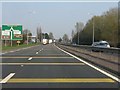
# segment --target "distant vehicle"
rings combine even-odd
[[[110,46],[108,42],[106,41],[101,41],[97,42],[94,42],[92,45],[92,47],[96,47],[103,48],[110,48]]]
[[[53,40],[51,39],[49,39],[49,44],[53,42]]]
[[[42,41],[43,45],[49,44],[48,43],[48,39],[43,39]]]
[[[54,38],[53,42],[55,43],[56,41]]]

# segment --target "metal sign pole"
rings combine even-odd
[[[27,46],[28,44],[28,29],[27,31]]]
[[[5,41],[5,48],[6,46],[6,39]]]
[[[12,39],[11,41],[11,48],[12,46]]]

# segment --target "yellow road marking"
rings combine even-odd
[[[114,83],[115,81],[109,78],[15,78],[11,79],[7,82],[10,83],[102,83],[100,82],[109,83]]]
[[[34,56],[31,58],[74,58],[72,57],[51,57],[53,56],[49,57],[50,56],[46,57],[48,56],[45,57],[41,56],[42,57],[37,57],[39,56],[35,57]],[[25,57],[21,56],[17,57],[19,56],[14,56],[12,57],[0,57],[1,58],[28,58],[30,57]]]
[[[86,65],[83,63],[0,63],[0,65]]]

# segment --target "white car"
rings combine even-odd
[[[92,45],[92,47],[96,47],[105,48],[110,48],[110,46],[108,42],[106,41],[101,41],[97,42],[94,42]]]

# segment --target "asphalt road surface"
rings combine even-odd
[[[17,51],[10,52],[2,55],[2,63],[0,63],[0,66],[2,66],[2,78],[0,79],[0,83],[2,83],[2,88],[118,88],[118,82],[112,78],[89,66],[72,56],[64,52],[53,44],[50,44],[46,45],[41,45],[26,49]]]

